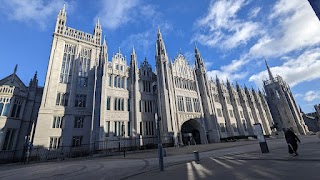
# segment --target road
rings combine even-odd
[[[270,154],[261,154],[258,142],[253,142],[249,143],[245,142],[235,144],[238,146],[229,147],[230,143],[226,144],[221,143],[204,146],[196,146],[184,148],[174,148],[168,149],[168,156],[164,158],[165,166],[165,171],[161,173],[158,169],[158,160],[156,157],[156,151],[134,154],[127,154],[126,159],[121,156],[107,157],[99,157],[88,159],[75,159],[64,161],[57,161],[24,165],[17,164],[5,165],[0,165],[0,179],[75,179],[79,180],[84,179],[149,179],[191,179],[210,179],[214,178],[223,179],[284,179],[288,178],[295,179],[305,177],[309,179],[320,179],[315,177],[318,169],[320,170],[320,141],[314,136],[305,136],[301,137],[302,143],[299,149],[300,153],[299,157],[292,157],[287,154],[286,144],[284,139],[276,139],[268,140],[268,145],[270,150]],[[199,150],[200,152],[200,164],[193,162],[193,154],[190,154],[190,150]]]

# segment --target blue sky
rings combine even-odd
[[[107,41],[109,58],[120,48],[122,53],[127,56],[128,64],[132,47],[134,46],[140,63],[145,57],[154,66],[155,47],[157,27],[161,28],[169,57],[172,60],[180,50],[193,65],[194,62],[194,43],[196,43],[205,61],[209,77],[215,77],[216,74],[221,78],[256,88],[261,88],[263,79],[268,78],[264,63],[266,58],[273,73],[280,75],[288,82],[298,103],[306,113],[313,111],[313,105],[320,102],[320,23],[307,1],[295,0],[206,0],[199,1],[189,0],[178,1],[166,0],[157,1],[151,0],[98,0],[94,1],[76,0],[56,0],[52,1],[44,0],[0,0],[0,53],[0,79],[12,73],[14,66],[18,64],[18,74],[27,85],[34,73],[38,70],[39,84],[43,86],[46,73],[53,33],[57,15],[65,1],[67,12],[67,26],[87,32],[92,33],[96,22],[99,16]]]

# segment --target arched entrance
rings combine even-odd
[[[192,145],[201,144],[201,141],[199,127],[200,127],[199,123],[196,120],[192,119],[194,120],[189,120],[183,123],[181,128],[182,140],[184,145]]]

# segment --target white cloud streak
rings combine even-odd
[[[97,16],[100,17],[100,21],[103,27],[114,30],[115,29],[116,29],[120,26],[127,23],[132,20],[133,20],[133,16],[135,12],[131,10],[136,7],[140,2],[139,0],[129,0],[131,1],[123,0],[116,0],[118,1],[110,0],[102,0],[100,1],[101,5],[100,10]]]
[[[317,99],[320,99],[320,91],[309,91],[307,92],[306,92],[304,96],[304,100],[308,102],[311,102]]]
[[[56,0],[52,1],[38,0],[0,0],[0,15],[1,13],[5,15],[11,20],[17,21],[29,24],[30,25],[37,25],[41,30],[45,30],[47,28],[48,24],[48,19],[52,19],[56,18],[58,14],[60,9],[62,9],[64,2],[64,0]],[[72,2],[67,3],[67,9],[70,10],[74,4],[73,0]]]
[[[316,48],[311,50],[306,51],[296,59],[295,58],[288,60],[281,65],[279,66],[272,67],[271,70],[274,75],[278,74],[278,75],[282,76],[287,83],[292,87],[296,86],[297,85],[302,82],[315,80],[316,79],[320,78],[320,48]],[[255,82],[258,86],[262,86],[262,80],[264,80],[268,78],[267,72],[266,70],[256,74],[252,75],[249,79],[249,81],[251,81]]]
[[[245,21],[241,19],[237,16],[238,11],[246,5],[248,1],[242,0],[232,0],[228,1],[211,1],[210,8],[209,6],[208,12],[204,17],[198,20],[195,24],[195,27],[199,30],[194,36],[192,40],[204,45],[211,47],[218,47],[222,49],[232,49],[237,47],[242,44],[246,44],[250,40],[262,32],[262,30],[259,23],[251,21]]]

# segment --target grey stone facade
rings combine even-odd
[[[295,133],[304,134],[308,133],[308,129],[303,120],[302,116],[299,111],[291,91],[289,85],[283,80],[281,76],[277,75],[278,76],[274,77],[266,61],[266,64],[269,76],[269,80],[263,81],[266,94],[267,101],[273,118],[275,124],[274,124],[278,131],[288,128],[293,128]]]
[[[129,66],[125,56],[119,51],[113,55],[111,61],[108,60],[108,48],[105,40],[101,43],[102,30],[98,19],[93,35],[76,30],[66,26],[66,13],[64,7],[58,16],[52,44],[42,101],[38,117],[38,122],[34,140],[34,144],[48,148],[58,148],[62,146],[78,146],[84,144],[134,138],[156,138],[156,130],[155,113],[161,120],[160,127],[163,138],[171,138],[175,145],[184,144],[193,144],[218,142],[222,139],[244,136],[253,136],[254,132],[252,127],[254,123],[261,123],[266,135],[271,135],[270,126],[273,122],[269,108],[262,93],[237,86],[222,83],[219,79],[209,81],[199,49],[195,46],[195,65],[191,66],[181,52],[176,56],[173,62],[170,62],[162,35],[159,28],[157,36],[155,56],[156,69],[154,71],[145,58],[138,68],[138,56],[132,48]],[[140,140],[140,144],[149,143]]]
[[[26,145],[33,141],[33,135],[36,123],[41,100],[43,88],[38,86],[37,73],[30,81],[29,86],[25,85],[16,74],[17,66],[16,66],[13,74],[10,75],[0,80],[0,147],[1,155],[10,157],[13,156],[17,157],[22,155],[23,151],[27,147]]]

